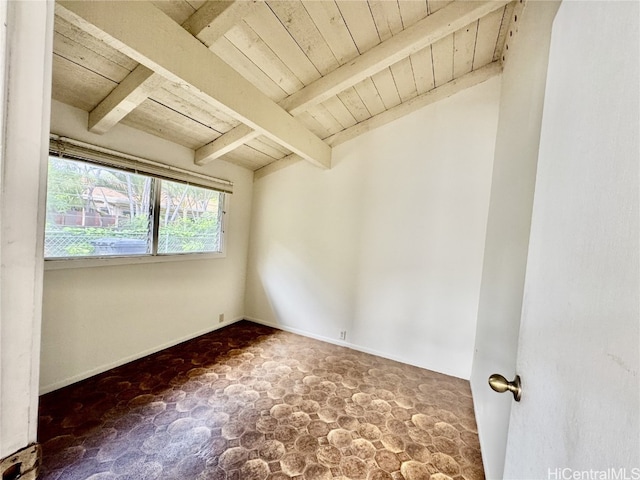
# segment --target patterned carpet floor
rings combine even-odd
[[[243,321],[40,397],[39,440],[44,447],[40,480],[205,480],[349,480],[476,480],[484,477],[470,389],[467,381],[259,325]]]

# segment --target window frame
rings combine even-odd
[[[204,185],[200,182],[184,181],[185,175],[176,175],[182,178],[172,178],[168,175],[161,175],[153,174],[143,168],[133,170],[114,162],[91,158],[90,150],[83,146],[90,154],[66,154],[59,148],[50,148],[49,156],[58,157],[68,160],[83,162],[98,166],[117,170],[122,172],[143,175],[151,179],[150,206],[150,220],[149,237],[151,244],[150,252],[143,254],[119,255],[105,255],[66,257],[44,257],[44,264],[45,270],[50,270],[121,265],[128,265],[182,261],[218,259],[226,257],[226,232],[227,213],[229,198],[232,192],[233,183],[211,177],[212,181],[224,182],[229,186],[229,190],[219,189]],[[213,252],[192,252],[158,253],[158,237],[160,226],[160,210],[162,186],[163,181],[178,183],[213,191],[219,194],[218,216],[219,220],[219,251]],[[108,155],[118,155],[118,152],[108,151]],[[48,184],[43,193],[47,194]],[[162,164],[152,164],[154,168]],[[173,168],[167,166],[169,172]]]
[[[172,256],[209,255],[213,258],[219,258],[221,254],[226,253],[226,243],[225,239],[226,227],[227,199],[229,195],[225,192],[217,191],[220,196],[218,201],[219,237],[219,251],[213,252],[188,252],[158,253],[160,222],[161,202],[162,182],[172,180],[156,178],[152,177],[153,181],[152,186],[152,199],[153,201],[152,212],[151,245],[151,254],[141,255],[144,256],[155,256],[159,257]],[[206,189],[206,187],[188,184],[191,186]],[[185,184],[184,182],[174,181],[172,182]],[[208,190],[216,191],[213,188]]]

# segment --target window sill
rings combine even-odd
[[[199,253],[187,254],[159,255],[155,256],[149,255],[140,256],[79,258],[63,259],[49,259],[44,261],[44,270],[54,270],[114,266],[173,262],[180,261],[206,260],[226,258],[224,251],[219,253]]]

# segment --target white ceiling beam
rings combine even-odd
[[[143,65],[138,65],[122,82],[89,113],[88,129],[93,133],[103,134],[108,131],[122,119],[146,100],[153,91],[167,81]]]
[[[141,65],[133,71],[96,107],[90,112],[88,129],[93,133],[104,134],[114,126],[149,97],[155,89],[167,82],[165,78]],[[252,0],[237,0],[233,1],[208,1],[182,24],[184,28],[203,42],[209,45],[219,38],[242,18],[255,10],[256,2]]]
[[[170,81],[181,84],[205,102],[222,111],[318,166],[330,169],[331,159],[331,148],[321,140],[185,30],[147,1],[119,2],[116,9],[111,2],[62,0],[56,3],[56,13],[83,30],[95,36]]]
[[[479,1],[454,2],[427,17],[366,52],[362,55],[336,69],[283,100],[278,104],[293,115],[298,115],[312,107],[334,96],[357,83],[436,42],[493,11],[504,7],[510,0]],[[225,134],[218,139],[223,143]]]
[[[425,93],[409,100],[353,126],[326,138],[326,142],[333,147],[374,129],[391,122],[426,106],[444,99],[461,91],[479,84],[501,73],[503,65],[498,60],[487,65],[448,82]]]
[[[499,60],[487,65],[401,104],[331,136],[324,140],[333,147],[338,145],[393,121],[428,105],[437,102],[468,88],[479,84],[501,73],[502,65]],[[254,171],[254,182],[304,159],[292,154],[258,169]]]
[[[185,29],[207,46],[211,45],[245,17],[256,11],[258,2],[257,0],[209,0],[181,25]]]
[[[255,181],[282,169],[299,162],[304,160],[299,156],[294,154],[290,154],[290,155],[262,167],[254,171],[254,181]]]
[[[453,2],[383,42],[283,100],[279,104],[293,115],[297,115],[356,84],[462,28],[487,14],[508,4],[510,0],[490,0],[488,1],[469,1]]]
[[[200,148],[195,151],[195,163],[200,166],[205,165],[248,142],[254,139],[261,134],[246,125],[240,124],[228,132]]]

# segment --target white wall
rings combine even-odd
[[[523,401],[512,408],[504,478],[640,478],[640,271],[639,248],[640,136],[640,4],[636,2],[566,2],[562,4],[554,22],[540,148],[517,367],[524,379]]]
[[[44,213],[44,198],[40,186],[46,172],[46,155],[49,119],[53,25],[53,2],[1,2],[0,7],[0,83],[2,103],[0,110],[0,311],[0,460],[37,440],[38,364],[41,315]]]
[[[528,2],[524,14],[520,16],[515,41],[509,41],[509,53],[503,73],[498,129],[495,141],[495,155],[478,316],[477,331],[471,384],[486,476],[491,479],[502,478],[512,396],[495,394],[489,387],[487,381],[490,374],[499,373],[511,379],[514,375],[533,198],[545,85],[551,24],[558,6],[558,2]]]
[[[55,101],[52,106],[52,132],[119,151],[217,176],[234,182],[234,193],[227,199],[226,258],[50,270],[45,271],[42,335],[41,390],[47,392],[135,358],[219,327],[218,314],[225,313],[226,324],[244,315],[245,282],[253,176],[252,172],[222,161],[203,167],[195,167],[191,150],[122,125],[101,136],[86,132],[87,113]]]
[[[324,172],[303,161],[255,181],[247,292],[246,315],[286,329],[336,341],[341,330],[347,330],[347,343],[357,348],[463,378],[470,376],[497,119],[500,78],[495,78],[334,148],[333,169]]]

